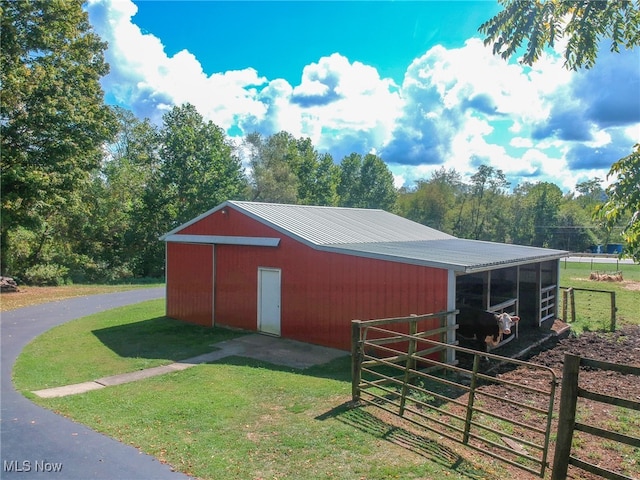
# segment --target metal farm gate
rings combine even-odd
[[[458,326],[445,320],[457,314],[456,310],[436,314],[352,322],[352,398],[399,416],[405,420],[543,478],[548,464],[547,459],[554,398],[557,381],[552,369],[530,363],[468,349],[444,342]],[[418,326],[439,319],[440,327],[418,332]],[[527,385],[527,381],[534,377],[549,388],[542,389]],[[491,374],[486,371],[487,365],[498,366],[502,374]],[[508,378],[508,373],[518,368],[517,381]]]

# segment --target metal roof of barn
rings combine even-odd
[[[358,244],[378,242],[421,241],[456,238],[445,233],[379,209],[368,209],[278,204],[230,201],[230,203],[256,219],[266,221],[280,231],[317,246],[343,244]]]
[[[566,256],[568,252],[560,250],[483,241],[453,238],[445,240],[394,242],[386,242],[367,244],[350,244],[337,246],[326,250],[364,256],[384,260],[415,264],[447,269],[460,273],[470,273],[495,269],[562,258]]]
[[[278,204],[237,201],[227,201],[166,234],[162,239],[179,236],[179,231],[213,213],[227,207],[233,207],[259,222],[319,250],[403,263],[421,265],[452,270],[458,273],[468,273],[562,258],[568,255],[567,251],[492,242],[461,239],[385,211],[377,209],[368,209]]]

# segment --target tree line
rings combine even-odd
[[[351,153],[338,163],[328,154],[319,152],[308,138],[297,138],[284,131],[268,136],[252,132],[239,144],[234,143],[220,127],[202,117],[192,104],[172,107],[164,116],[162,125],[157,127],[147,119],[140,120],[130,111],[117,107],[110,108],[117,126],[96,167],[91,169],[78,187],[65,193],[64,201],[54,202],[28,212],[30,223],[16,222],[6,233],[5,271],[26,282],[40,284],[75,282],[119,281],[126,279],[163,276],[164,246],[158,237],[228,199],[300,204],[384,209],[459,237],[583,251],[592,244],[609,241],[613,232],[591,218],[595,206],[604,202],[605,194],[599,179],[578,184],[575,192],[564,195],[558,186],[550,183],[520,184],[511,191],[502,171],[483,164],[467,183],[457,171],[441,168],[411,188],[395,189],[393,175],[383,160],[378,155]]]
[[[159,127],[125,109],[106,105],[99,81],[110,69],[103,56],[106,44],[93,32],[80,0],[19,2],[0,0],[2,28],[0,55],[1,200],[0,251],[1,273],[31,284],[108,281],[163,276],[164,246],[158,237],[227,199],[384,209],[463,238],[498,241],[582,251],[591,244],[618,241],[622,225],[632,254],[639,258],[638,184],[640,159],[639,149],[611,166],[619,180],[604,191],[600,178],[576,185],[576,191],[566,195],[555,185],[548,183],[510,185],[500,170],[484,165],[466,182],[457,171],[442,168],[410,188],[394,189],[393,176],[382,158],[374,154],[355,152],[339,160],[317,150],[309,138],[297,138],[284,131],[267,136],[252,132],[238,145],[220,127],[202,117],[192,104],[175,106],[165,113]]]

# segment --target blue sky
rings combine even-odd
[[[562,58],[552,50],[533,67],[523,67],[514,59],[506,63],[483,46],[477,27],[501,9],[497,2],[428,1],[284,2],[255,2],[90,0],[87,7],[94,30],[110,44],[105,56],[112,71],[102,82],[108,104],[119,104],[159,124],[163,114],[174,105],[193,103],[204,117],[225,129],[230,137],[238,141],[246,134],[256,131],[268,135],[285,130],[297,137],[310,137],[318,150],[331,153],[336,163],[349,153],[377,153],[388,163],[398,185],[410,186],[439,167],[454,168],[468,178],[483,164],[502,169],[513,186],[523,182],[552,181],[568,192],[579,182],[596,177],[605,178],[611,163],[631,152],[632,146],[640,141],[640,51],[610,54],[604,44],[595,69],[573,73],[562,68]]]

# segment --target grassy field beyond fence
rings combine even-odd
[[[640,265],[617,264],[595,264],[585,263],[566,262],[562,259],[560,267],[560,286],[565,287],[571,287],[585,289],[612,291],[616,293],[617,325],[620,329],[625,325],[640,325],[640,270]],[[573,330],[578,333],[582,331],[608,331],[610,326],[610,295],[605,293],[582,291],[575,291],[576,311],[576,322],[572,326]],[[600,281],[588,280],[592,271],[611,273],[618,271],[622,272],[623,282]],[[562,293],[561,291],[559,315],[562,315]]]

